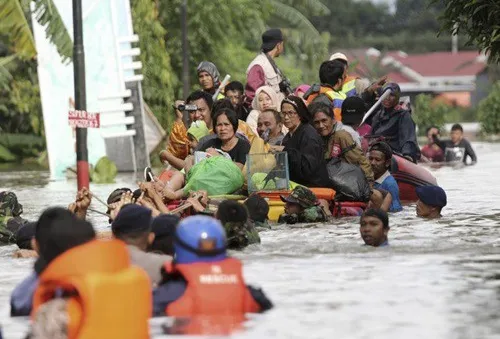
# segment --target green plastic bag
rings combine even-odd
[[[276,189],[276,185],[274,179],[269,180],[266,185],[265,178],[267,177],[267,173],[261,173],[257,172],[259,173],[254,173],[251,178],[253,184],[257,190],[274,190]],[[289,181],[289,189],[292,190],[296,187],[300,185],[290,180]]]
[[[217,195],[230,194],[241,188],[244,182],[244,177],[238,166],[231,160],[221,156],[216,156],[208,158],[193,166],[189,171],[186,178],[187,183],[184,188],[184,192],[188,193],[199,190],[206,190],[209,196]]]

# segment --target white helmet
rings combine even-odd
[[[345,60],[343,61],[348,62],[348,59],[346,55],[342,53],[338,52],[331,55],[329,61],[340,59],[338,60]]]

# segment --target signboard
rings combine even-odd
[[[84,111],[78,110],[73,111],[68,111],[68,121],[70,126],[76,128],[100,128],[100,113],[91,113]]]

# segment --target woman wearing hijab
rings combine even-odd
[[[252,102],[252,110],[249,114],[246,120],[247,123],[255,134],[258,134],[257,128],[258,120],[260,113],[266,110],[271,109],[277,110],[279,113],[280,109],[278,100],[278,96],[271,86],[263,86],[257,89],[255,96]]]
[[[289,96],[282,101],[281,108],[284,126],[288,128],[288,132],[285,136],[282,142],[282,146],[271,146],[271,150],[276,151],[286,151],[288,154],[288,162],[289,166],[290,180],[309,187],[331,187],[324,160],[324,148],[322,138],[313,127],[309,124],[310,118],[310,114],[306,106],[301,98],[293,96]]]
[[[198,65],[197,71],[199,83],[202,88],[202,90],[212,95],[214,95],[220,85],[220,74],[217,68],[214,63],[207,61],[203,61]],[[224,98],[224,96],[221,91],[215,100],[218,100]]]

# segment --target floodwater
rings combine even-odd
[[[360,238],[357,218],[341,219],[332,224],[284,226],[261,233],[262,245],[250,247],[235,255],[245,261],[245,275],[248,283],[262,286],[276,306],[273,311],[252,318],[245,332],[234,334],[233,338],[347,338],[352,339],[399,338],[500,338],[500,186],[497,176],[500,172],[500,144],[474,143],[480,161],[476,166],[457,169],[446,167],[431,170],[448,193],[448,204],[441,220],[427,221],[416,218],[414,206],[406,206],[403,212],[390,216],[390,247],[377,249],[364,247]],[[66,205],[74,198],[76,182],[48,182],[48,174],[37,172],[0,173],[0,190],[14,190],[23,204],[26,218],[35,219],[45,207],[53,205]],[[13,246],[0,248],[0,318],[5,338],[22,338],[26,331],[26,322],[9,318],[9,295],[14,286],[31,270],[32,261],[28,259],[12,259]],[[119,176],[116,184],[90,187],[102,199],[114,188],[133,185],[135,178],[131,175]],[[91,219],[98,228],[106,227],[106,219],[91,213]],[[104,209],[97,202],[93,208]]]

